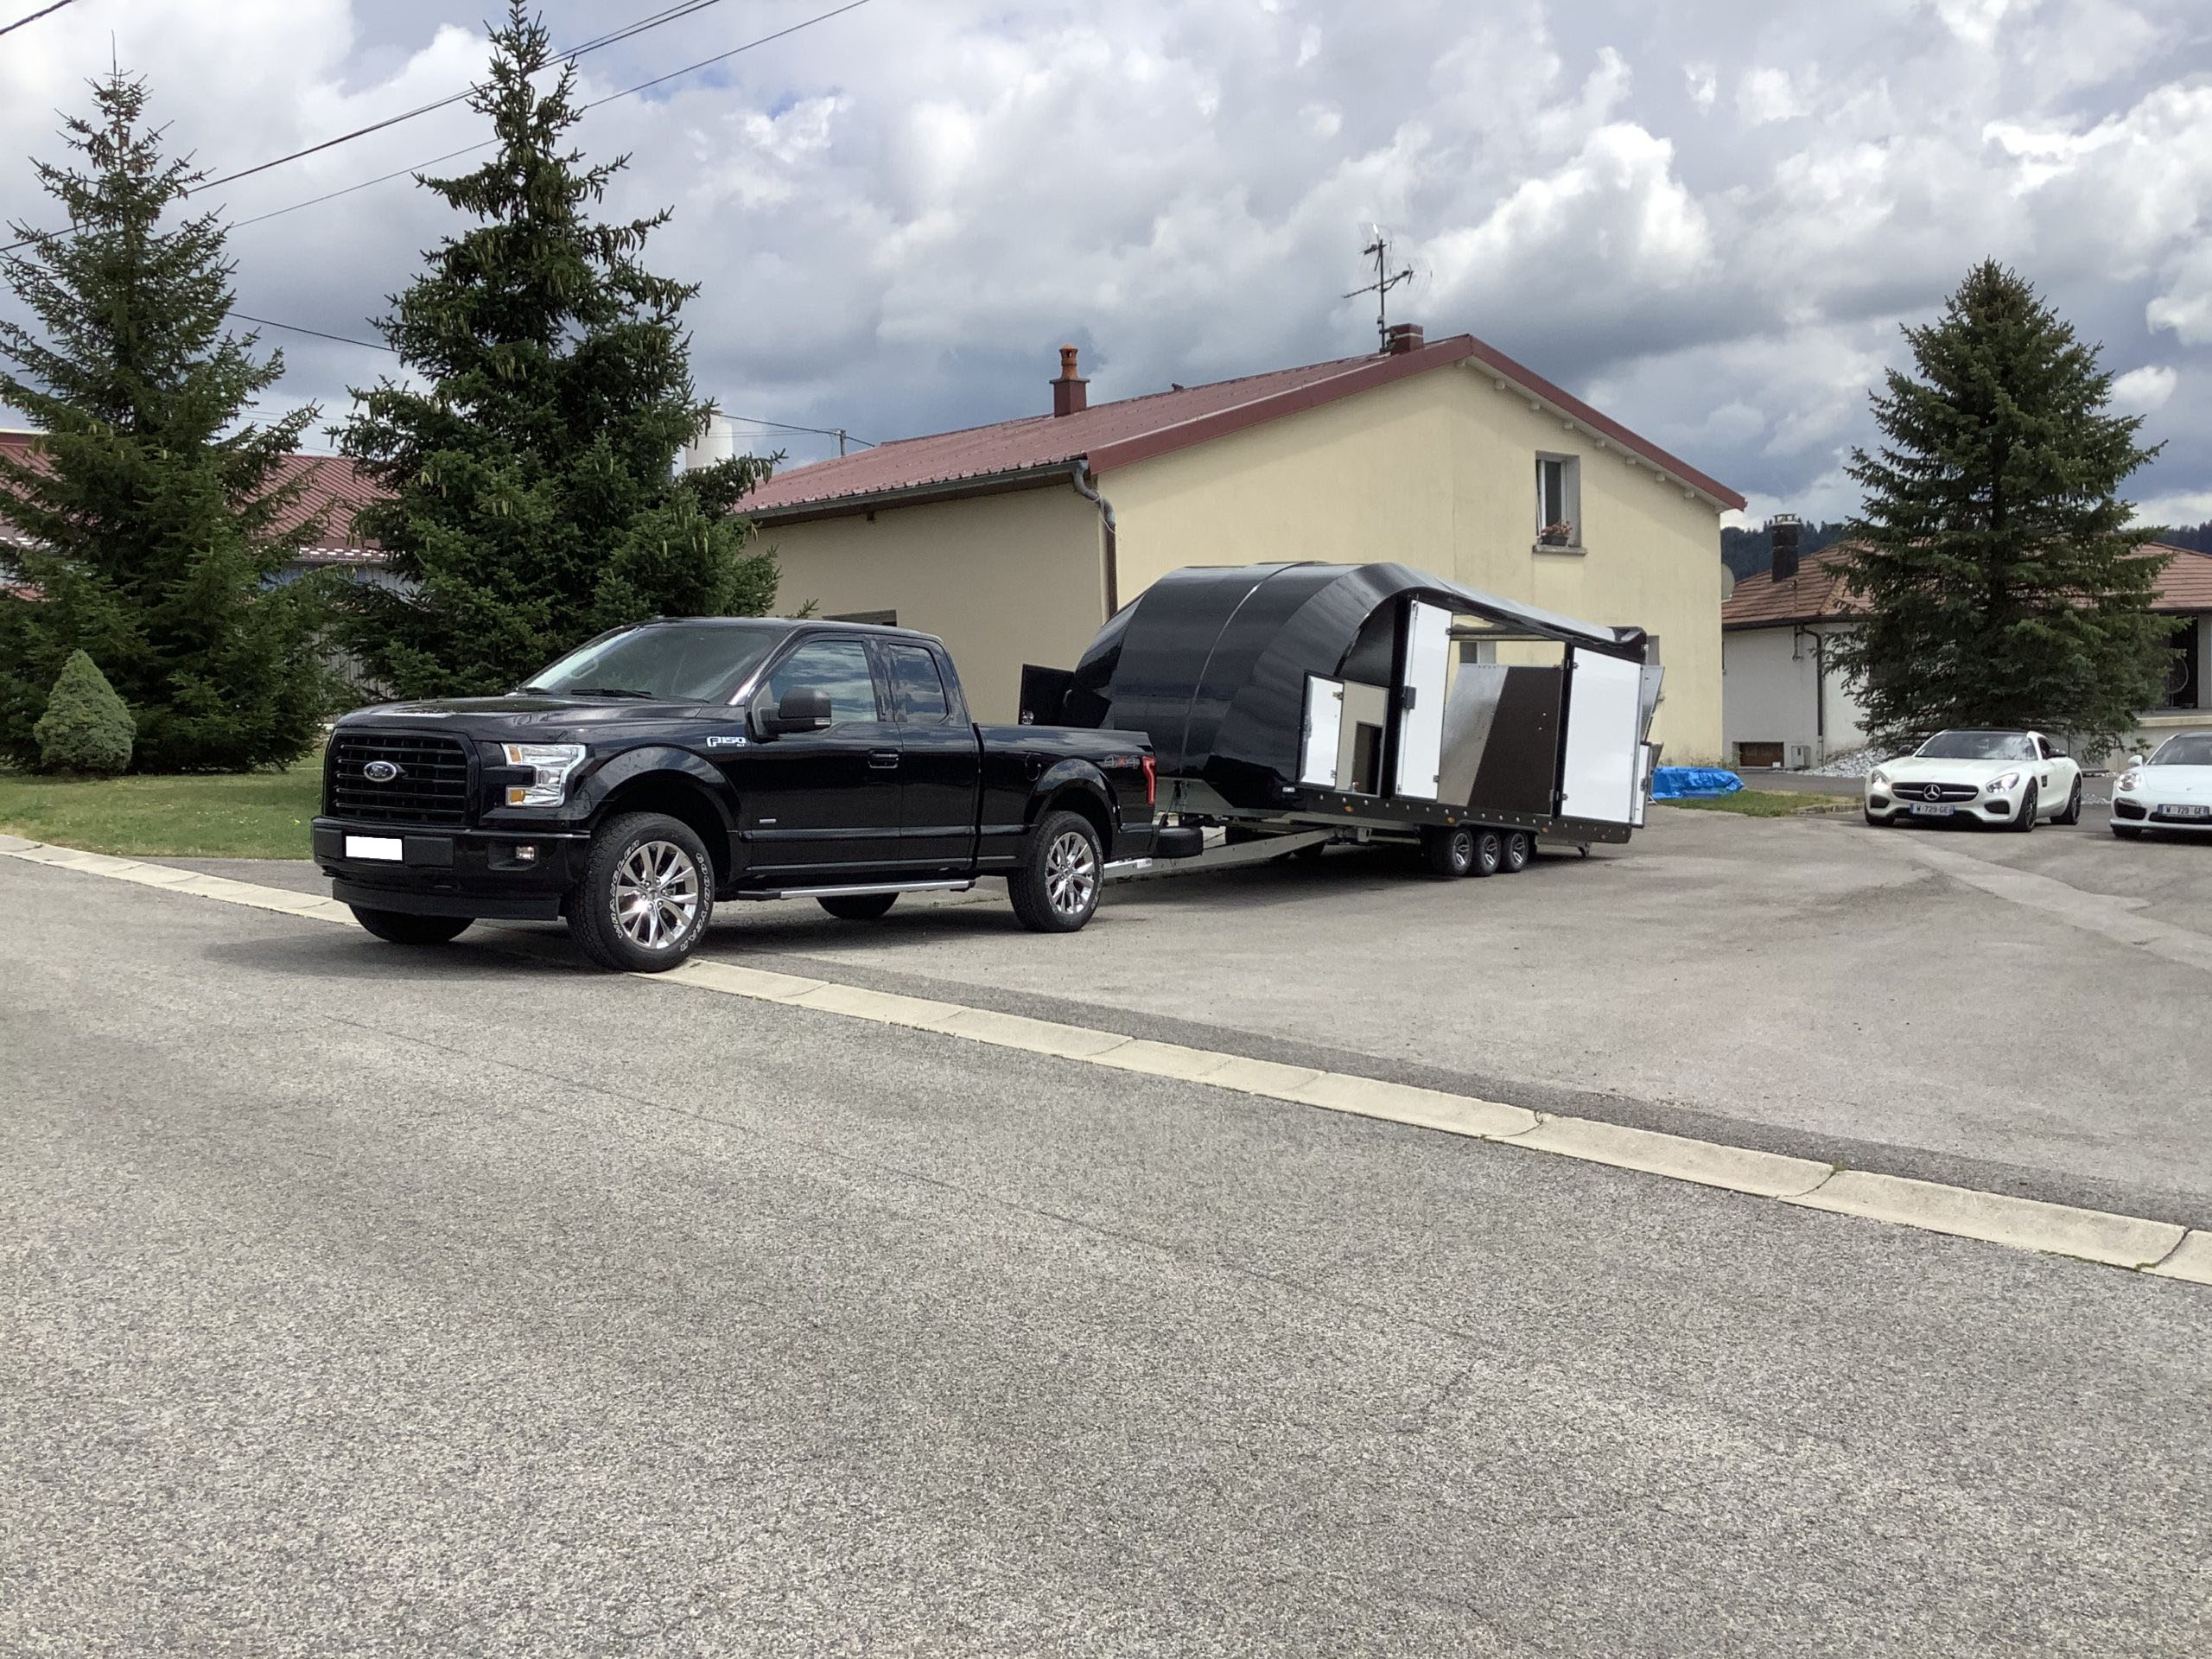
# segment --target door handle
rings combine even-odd
[[[871,769],[886,770],[896,769],[899,763],[899,751],[893,749],[880,749],[870,751],[868,763]]]

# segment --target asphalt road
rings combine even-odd
[[[0,1370],[0,1650],[60,1653],[2201,1654],[2212,1645],[2212,1297],[2196,1287],[1806,1211],[1220,1091],[580,970],[513,932],[414,954],[330,926],[0,860],[0,1242],[9,1325]]]

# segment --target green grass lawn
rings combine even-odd
[[[1657,804],[1695,810],[1720,811],[1761,817],[1789,816],[1808,808],[1821,807],[1842,809],[1852,806],[1852,798],[1788,791],[1746,789],[1739,792],[1722,797],[1679,799]]]
[[[310,855],[309,821],[320,806],[321,761],[318,755],[282,772],[72,779],[0,772],[0,831],[70,847],[118,855],[305,859]]]

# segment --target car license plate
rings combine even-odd
[[[1956,807],[1948,804],[1911,804],[1909,808],[1912,815],[1938,817],[1953,816]]]
[[[403,842],[397,838],[359,836],[348,835],[346,838],[346,854],[348,858],[402,862],[404,855]]]
[[[2212,817],[2212,806],[2202,804],[2179,804],[2168,806],[2163,809],[2164,815],[2171,817],[2189,819],[2202,819]]]

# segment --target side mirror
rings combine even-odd
[[[785,693],[772,713],[763,715],[760,722],[765,735],[772,736],[823,730],[832,725],[833,709],[829,696],[818,688],[796,688]]]

